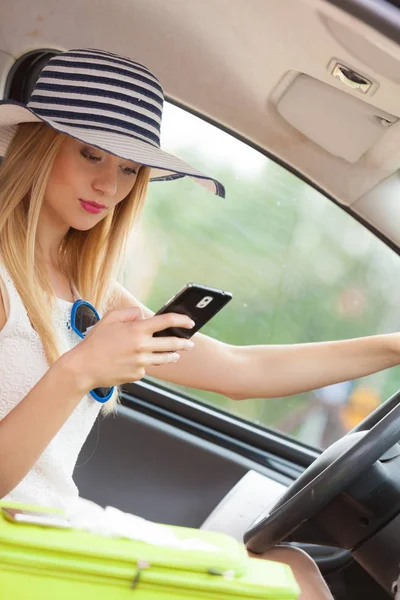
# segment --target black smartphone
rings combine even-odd
[[[192,336],[223,308],[232,298],[232,293],[225,291],[194,283],[188,283],[155,314],[158,315],[172,312],[187,315],[195,322],[195,326],[191,329],[172,327],[153,333],[154,337],[171,336],[181,337],[189,339]]]

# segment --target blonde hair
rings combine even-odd
[[[0,254],[26,309],[30,322],[40,337],[49,367],[61,356],[58,335],[49,316],[49,310],[57,299],[41,259],[37,241],[37,227],[47,184],[55,158],[66,136],[43,123],[23,123],[18,126],[0,168]],[[62,271],[75,285],[81,297],[90,301],[102,315],[114,300],[112,293],[114,281],[120,278],[129,234],[143,207],[150,175],[150,168],[141,166],[134,187],[127,197],[114,208],[107,216],[88,231],[81,231],[70,228],[62,241],[59,251],[59,263]],[[119,386],[116,386],[113,396],[101,409],[105,414],[115,410],[119,395]]]

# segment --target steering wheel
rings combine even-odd
[[[267,514],[262,513],[244,534],[244,541],[248,549],[256,553],[261,553],[271,548],[286,538],[301,525],[314,516],[346,489],[399,441],[400,437],[399,425],[400,419],[400,390],[380,406],[355,428],[323,452],[289,488],[286,492]]]

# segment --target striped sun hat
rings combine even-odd
[[[127,58],[101,50],[93,49],[72,49],[52,57],[41,72],[27,105],[12,101],[0,101],[0,156],[4,156],[17,124],[25,122],[44,122],[55,129],[76,139],[122,158],[151,167],[151,181],[171,180],[187,176],[219,196],[224,197],[225,193],[223,185],[216,180],[207,176],[176,157],[160,149],[160,129],[164,97],[162,88],[158,80],[146,67]]]

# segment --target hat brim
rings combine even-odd
[[[58,131],[90,145],[124,159],[133,161],[151,168],[150,181],[167,181],[187,176],[203,187],[220,197],[225,197],[225,188],[219,181],[209,177],[175,156],[159,148],[132,136],[128,136],[121,133],[91,129],[75,126],[69,126],[38,115],[31,109],[15,101],[1,101],[0,106],[0,156],[4,156],[18,124],[26,122],[43,122]]]

